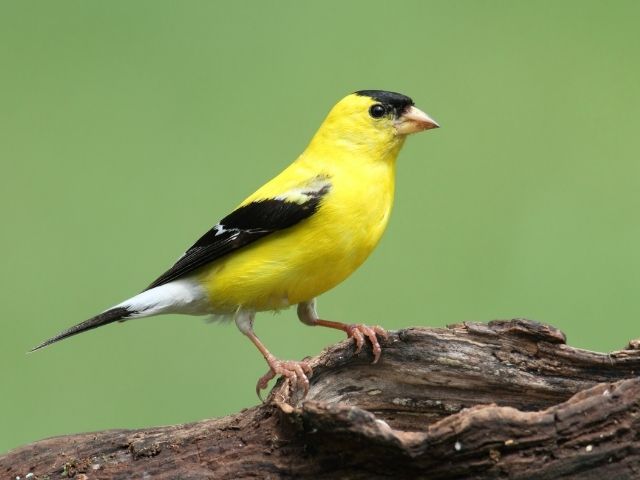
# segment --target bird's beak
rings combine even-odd
[[[430,129],[439,128],[439,124],[425,113],[412,105],[394,122],[396,130],[399,135],[406,135]]]

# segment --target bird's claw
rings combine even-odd
[[[308,378],[312,376],[312,370],[308,362],[302,361],[283,361],[276,359],[267,360],[271,369],[257,381],[256,392],[261,401],[260,391],[266,389],[269,381],[279,375],[285,376],[291,389],[296,389],[302,387],[305,397],[309,390],[309,382]]]
[[[377,363],[381,354],[381,348],[377,336],[387,339],[389,334],[380,326],[369,326],[362,324],[352,324],[346,326],[346,332],[349,338],[354,338],[356,345],[356,349],[355,353],[358,354],[364,345],[365,341],[365,335],[371,343],[374,357],[373,364]]]

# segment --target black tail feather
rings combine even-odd
[[[113,308],[85,321],[73,326],[53,337],[47,340],[30,350],[32,352],[64,339],[89,330],[120,320],[130,317],[134,312],[124,307],[116,307],[118,308]]]

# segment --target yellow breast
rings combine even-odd
[[[334,162],[322,167],[321,173],[328,176],[332,187],[313,216],[288,229],[270,235],[245,248],[215,262],[201,273],[201,279],[208,290],[214,311],[221,313],[231,313],[240,306],[258,311],[278,309],[309,300],[332,288],[349,276],[369,255],[379,241],[387,223],[392,206],[394,189],[394,162],[379,161],[372,165],[355,162]],[[284,186],[292,186],[302,178],[312,178],[318,175],[318,160],[303,156],[280,175],[267,184],[244,202],[278,196]]]

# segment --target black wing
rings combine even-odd
[[[317,179],[309,185],[309,190],[301,189],[297,191],[299,201],[286,200],[286,195],[281,198],[259,200],[240,207],[224,218],[214,227],[206,233],[169,269],[148,286],[147,290],[170,282],[192,272],[197,269],[232,252],[250,244],[272,233],[291,227],[314,214],[317,210],[323,197],[329,192],[331,184],[323,179]]]

